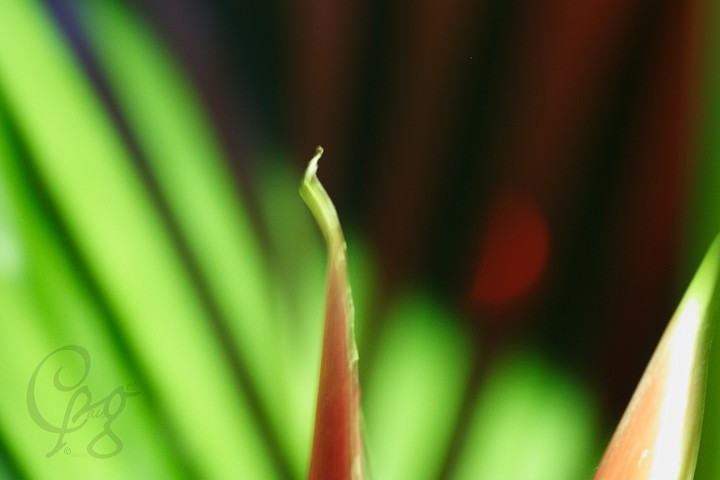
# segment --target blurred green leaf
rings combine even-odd
[[[144,153],[149,166],[188,245],[210,294],[222,315],[223,324],[232,338],[233,352],[239,357],[271,420],[275,441],[282,445],[284,456],[289,457],[295,474],[299,475],[304,461],[303,450],[292,435],[285,435],[288,425],[296,423],[286,385],[291,374],[288,365],[282,362],[280,334],[285,326],[278,323],[279,315],[271,300],[269,275],[254,227],[245,211],[222,154],[182,74],[142,22],[115,2],[80,2],[78,12],[83,18],[109,82]]]
[[[425,292],[408,295],[398,301],[387,318],[387,324],[379,341],[375,368],[364,389],[364,399],[368,446],[372,471],[379,478],[411,479],[438,478],[458,416],[465,387],[469,378],[470,346],[466,335],[456,326],[457,320]]]
[[[269,245],[261,245],[259,227],[252,223],[200,104],[172,57],[133,10],[123,2],[77,0],[73,3],[122,116],[142,153],[134,159],[111,116],[42,3],[9,0],[0,5],[0,316],[0,357],[6,394],[0,397],[0,445],[7,445],[8,464],[16,463],[28,477],[173,478],[199,476],[205,478],[301,478],[308,469],[321,346],[325,255],[310,218],[295,195],[296,178],[283,157],[261,172],[258,205]],[[451,312],[437,303],[429,292],[421,291],[396,300],[376,346],[374,368],[364,389],[370,463],[378,478],[436,478],[447,455],[473,361],[469,339]],[[586,386],[540,356],[526,352],[498,360],[482,388],[459,454],[457,478],[573,479],[590,477],[598,453],[596,409]],[[133,398],[118,434],[129,441],[122,457],[94,463],[73,461],[65,456],[41,458],[53,436],[39,429],[19,406],[24,405],[28,380],[38,362],[58,346],[78,343],[91,351],[96,375],[93,388],[103,392],[136,375],[148,381],[146,394]],[[699,183],[693,243],[720,229],[715,209],[718,188],[717,136],[706,133],[706,144],[698,174]],[[376,285],[371,256],[356,236],[350,236],[349,265],[361,334]],[[713,449],[719,442],[720,401],[716,388],[710,388],[705,449],[697,471],[715,479],[720,467]],[[719,89],[710,87],[710,117],[717,117]],[[249,383],[239,382],[236,361],[249,376]],[[27,152],[15,151],[10,130]],[[712,365],[720,365],[720,353],[715,348]]]
[[[499,360],[485,382],[475,407],[457,469],[457,479],[473,479],[488,478],[502,480],[531,478],[535,480],[568,480],[591,477],[597,457],[597,422],[594,403],[583,385],[538,355],[530,352],[522,352]]]
[[[96,394],[103,395],[120,385],[139,380],[136,371],[132,371],[118,346],[118,340],[108,328],[109,319],[103,317],[89,292],[68,260],[70,255],[62,246],[57,232],[17,155],[12,154],[9,148],[0,148],[0,190],[9,195],[4,202],[1,230],[7,233],[6,253],[16,255],[12,268],[4,268],[2,274],[2,288],[7,296],[6,308],[23,298],[28,302],[24,313],[17,311],[6,311],[2,314],[13,321],[2,322],[0,337],[17,341],[21,338],[14,329],[21,318],[26,317],[24,328],[31,327],[37,338],[44,334],[44,349],[30,349],[31,357],[20,363],[25,366],[34,366],[48,353],[59,346],[78,343],[92,353],[93,367],[93,387]],[[171,449],[151,407],[146,394],[134,400],[128,409],[133,411],[119,427],[119,435],[125,438],[133,438],[133,448],[128,450],[124,462],[102,462],[95,464],[85,462],[77,466],[85,468],[94,475],[106,478],[151,478],[176,477],[180,473],[171,453]],[[38,430],[36,425],[21,423],[23,429],[39,433],[32,443],[21,448],[17,455],[27,464],[34,464],[38,453],[35,447],[43,445],[48,452],[53,444],[53,435]],[[57,476],[63,470],[67,476],[73,473],[67,461],[59,466],[57,461],[43,466],[51,467]],[[26,369],[21,369],[18,381],[26,381],[30,378]],[[6,132],[0,130],[0,144],[8,147]],[[16,213],[16,221],[12,221],[10,210]],[[5,348],[10,353],[16,349]],[[47,471],[41,476],[50,476]]]
[[[159,405],[172,419],[180,434],[178,440],[188,461],[206,476],[216,478],[242,473],[257,478],[270,477],[275,470],[256,430],[255,418],[251,415],[242,395],[233,386],[233,374],[215,345],[217,341],[188,276],[174,249],[169,236],[123,145],[89,85],[40,5],[34,2],[4,2],[0,14],[0,45],[20,45],[24,48],[0,48],[0,84],[10,112],[28,146],[40,177],[79,250],[83,253],[93,277],[120,321],[119,329],[128,340],[130,349],[147,375],[153,379]],[[226,451],[243,452],[242,465]],[[197,414],[198,406],[208,406],[200,418]],[[49,77],[53,82],[53,88],[47,88]]]

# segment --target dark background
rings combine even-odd
[[[258,154],[281,146],[292,158],[299,176],[318,143],[326,149],[321,175],[346,227],[361,232],[369,240],[382,273],[377,288],[377,312],[395,291],[412,282],[427,285],[458,308],[475,331],[485,361],[502,346],[519,340],[532,342],[595,383],[609,425],[615,424],[705,248],[689,244],[687,232],[696,159],[696,125],[703,84],[701,77],[706,5],[699,1],[587,0],[505,1],[316,0],[294,1],[145,0],[133,2],[171,47],[202,96],[241,182],[252,192]]]

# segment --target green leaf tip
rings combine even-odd
[[[300,187],[300,194],[303,199],[313,214],[323,234],[328,245],[332,249],[339,247],[344,248],[344,239],[335,207],[326,191],[317,177],[318,163],[324,152],[322,147],[318,146],[315,154],[309,163]]]
[[[354,336],[354,313],[348,276],[345,243],[336,210],[329,196],[317,177],[318,162],[323,152],[322,148],[318,147],[315,156],[311,159],[300,187],[300,194],[312,212],[328,244],[328,272],[323,341],[312,452],[308,477],[311,480],[362,480],[363,473],[362,439],[360,425],[360,389],[357,365],[358,356]]]
[[[720,239],[716,238],[704,259],[657,347],[603,457],[594,480],[616,479],[620,478],[638,480],[650,479],[667,480],[693,479],[700,439],[710,342],[717,318],[716,309],[720,271]]]

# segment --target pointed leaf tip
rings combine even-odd
[[[693,478],[700,438],[709,348],[714,320],[713,307],[717,295],[720,264],[720,237],[715,239],[671,321],[665,331],[615,432],[596,472],[595,480],[631,479],[636,480],[654,479],[663,480]]]
[[[353,331],[353,309],[347,270],[344,239],[335,208],[327,193],[317,178],[317,163],[324,150],[320,146],[310,162],[300,188],[300,194],[316,218],[328,245],[328,279],[322,352],[314,434],[309,476],[310,480],[359,480],[363,478],[362,461],[361,434],[359,425],[360,411],[359,403],[360,393],[357,366],[357,353]]]
[[[304,175],[300,188],[300,194],[303,199],[313,214],[331,250],[336,249],[344,250],[345,244],[337,213],[333,203],[317,176],[318,164],[324,152],[322,147],[318,145],[315,155],[310,161]]]

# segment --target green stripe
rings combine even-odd
[[[259,440],[254,421],[243,399],[228,380],[233,376],[218,351],[216,341],[190,281],[152,204],[107,116],[48,18],[37,2],[4,1],[0,9],[0,72],[0,87],[7,99],[11,114],[26,138],[42,180],[75,241],[85,256],[92,273],[121,320],[121,327],[142,367],[156,382],[160,405],[172,419],[181,435],[180,441],[207,478],[225,478],[242,474],[250,478],[269,478],[275,470]]]
[[[150,169],[187,243],[214,302],[218,307],[235,347],[235,353],[241,360],[270,417],[276,442],[281,443],[285,457],[291,457],[295,474],[301,475],[300,466],[303,460],[297,447],[289,444],[284,432],[291,411],[287,386],[289,373],[279,350],[282,325],[272,303],[267,268],[252,225],[233,184],[223,156],[190,89],[183,80],[183,75],[151,34],[129,10],[120,8],[113,2],[79,2],[84,22],[111,87],[142,149]]]

